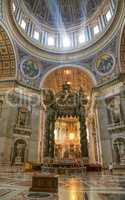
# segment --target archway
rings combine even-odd
[[[78,133],[75,129],[75,133],[69,132],[69,136],[68,134],[69,142],[67,138],[67,144],[71,147],[68,151],[73,152],[80,145],[80,157],[85,160],[88,160],[88,143],[87,139],[86,116],[86,107],[89,100],[91,96],[92,91],[92,87],[95,85],[94,78],[90,76],[86,71],[82,70],[78,67],[67,66],[63,66],[63,67],[56,69],[49,74],[44,81],[42,85],[43,89],[43,101],[46,108],[45,118],[44,145],[44,157],[55,158],[57,143],[55,133],[59,127],[55,125],[60,123],[61,127],[64,122],[68,121],[68,127],[70,127],[70,121],[76,123],[79,128]],[[79,144],[74,145],[75,141],[72,138],[77,135],[77,139],[79,133]],[[63,149],[63,156],[59,156],[65,158],[64,153],[65,150]],[[70,154],[68,158],[74,157]],[[74,146],[73,150],[70,149]],[[77,153],[79,151],[79,147],[78,149]],[[62,143],[63,148],[64,147]],[[59,147],[60,149],[60,144]]]

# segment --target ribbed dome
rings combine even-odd
[[[48,52],[62,54],[67,53],[71,53],[75,52],[80,51],[91,46],[104,35],[113,22],[117,10],[118,0],[11,0],[11,9],[13,18],[19,31],[24,37],[27,40],[31,42],[34,46]]]
[[[33,13],[34,16],[38,19],[40,23],[42,23],[53,26],[64,26],[73,25],[85,20],[89,17],[93,15],[95,11],[96,11],[103,1],[101,0],[24,0],[24,2],[29,11]]]

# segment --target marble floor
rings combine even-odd
[[[99,173],[90,173],[86,175],[77,176],[59,176],[59,190],[58,194],[51,195],[50,197],[40,198],[28,197],[29,191],[30,186],[31,188],[31,181],[33,173],[25,173],[17,171],[18,172],[11,172],[3,171],[5,172],[0,171],[0,200],[43,200],[96,200],[125,200],[125,173],[123,172],[115,172],[112,176],[107,173],[109,172],[97,174]]]

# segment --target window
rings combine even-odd
[[[47,43],[48,41],[48,46],[54,46],[55,45],[55,41],[54,37],[50,36],[49,35],[48,39]]]
[[[85,33],[83,32],[81,33],[80,33],[78,38],[79,44],[81,44],[85,42],[86,40]]]
[[[21,24],[21,28],[25,30],[26,26],[26,22],[22,19]]]
[[[13,1],[12,8],[14,13],[16,9],[16,7]]]
[[[111,11],[109,10],[106,14],[106,19],[108,23],[112,17]]]
[[[39,37],[40,35],[38,31],[34,31],[34,37],[33,35],[34,39],[39,40]]]
[[[99,32],[99,26],[97,24],[94,28],[94,35],[98,34]]]
[[[70,75],[71,74],[71,70],[67,69],[65,69],[64,72],[66,75]]]
[[[63,47],[66,48],[70,47],[71,43],[70,38],[68,36],[64,36],[63,41]]]

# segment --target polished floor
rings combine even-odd
[[[31,188],[31,181],[33,173],[25,173],[18,171],[11,172],[13,171],[3,171],[5,172],[0,171],[0,200],[43,200],[77,200],[125,200],[125,172],[123,171],[121,172],[115,171],[113,175],[112,176],[108,174],[108,172],[97,174],[99,173],[90,173],[86,175],[76,176],[60,176],[59,179],[59,190],[58,194],[55,194],[49,197],[43,198],[34,198],[28,197],[29,191],[30,186]]]

